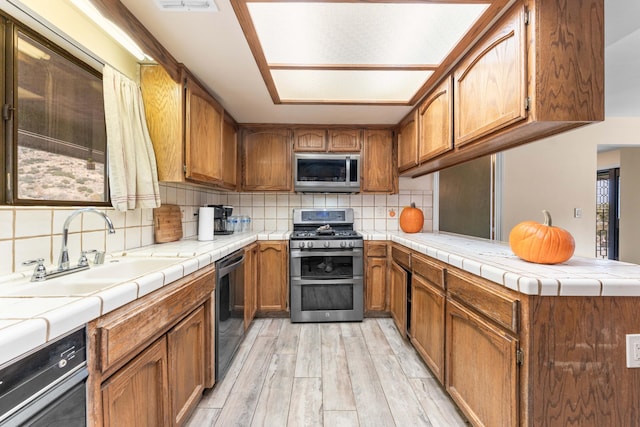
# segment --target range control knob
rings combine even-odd
[[[354,248],[355,245],[354,242],[350,241],[348,244],[349,249],[350,248]]]
[[[309,248],[313,248],[314,244],[313,246],[313,242],[309,241],[311,242],[307,242],[307,247]]]
[[[346,242],[342,241],[341,243],[340,241],[340,246],[341,248],[345,248],[346,246]]]
[[[325,241],[324,243],[324,247],[327,248],[331,247],[330,246],[330,242],[329,241]]]
[[[305,243],[306,242],[303,241],[299,242],[298,246],[299,248],[303,248],[305,247]]]

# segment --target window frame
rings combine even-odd
[[[0,89],[3,106],[2,111],[2,149],[0,155],[0,184],[2,188],[0,195],[0,205],[32,206],[39,205],[64,206],[111,206],[109,183],[107,146],[109,142],[105,141],[104,190],[105,201],[61,200],[39,199],[20,199],[16,191],[18,183],[18,160],[17,156],[18,148],[18,130],[15,124],[15,112],[18,104],[17,79],[17,49],[18,33],[21,32],[85,71],[93,75],[102,81],[103,76],[101,72],[53,41],[28,26],[0,11],[0,44],[2,52],[0,71],[0,75],[5,83]]]

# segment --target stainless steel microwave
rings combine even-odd
[[[337,154],[315,153],[296,153],[294,159],[294,191],[301,192],[352,193],[356,193],[360,191],[360,154]]]

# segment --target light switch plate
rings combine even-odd
[[[640,368],[640,334],[626,334],[626,350],[627,368]]]

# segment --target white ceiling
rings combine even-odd
[[[228,0],[215,0],[220,10],[216,13],[162,12],[155,4],[154,0],[120,0],[169,51],[180,62],[184,63],[212,92],[230,114],[240,123],[305,123],[328,124],[396,124],[410,111],[412,107],[392,106],[292,105],[274,105],[231,6]],[[640,116],[640,26],[637,19],[640,14],[640,0],[605,0],[605,103],[607,116]]]

